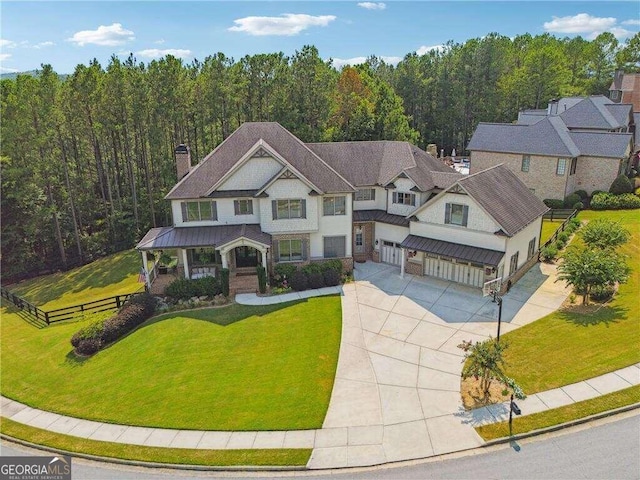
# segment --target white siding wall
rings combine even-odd
[[[378,245],[375,245],[375,240],[374,242],[375,250],[380,250],[383,240],[400,243],[406,238],[409,233],[409,228],[377,222],[375,224],[375,236],[378,241]]]
[[[387,213],[405,216],[410,214],[418,205],[420,201],[420,193],[411,191],[411,190],[415,185],[413,181],[403,178],[398,178],[393,182],[397,189],[391,189],[387,191],[388,201],[388,206]],[[393,192],[399,192],[412,194],[416,194],[416,206],[408,205],[393,204]]]
[[[386,210],[386,189],[379,187],[375,187],[375,201],[354,201],[353,210],[370,210],[374,209],[381,210]]]
[[[308,194],[311,189],[301,181],[296,179],[280,179],[273,183],[266,191],[269,197],[260,199],[260,223],[263,231],[269,233],[280,233],[317,231],[319,227],[319,200],[322,198],[318,196],[309,196]],[[273,220],[272,215],[272,201],[281,199],[306,199],[306,219],[291,219]]]
[[[230,224],[258,224],[260,221],[260,204],[259,199],[253,199],[253,215],[235,215],[234,204],[234,199],[215,199],[217,211],[218,221],[182,222],[182,216],[181,203],[186,200],[172,200],[172,212],[175,226],[214,226]],[[203,201],[207,199],[195,199],[192,201]]]
[[[500,251],[505,251],[505,237],[486,232],[456,226],[442,225],[420,222],[410,222],[410,233],[413,235],[445,241],[495,250]]]
[[[315,197],[318,206],[319,220],[319,232],[310,234],[310,255],[312,258],[319,257],[323,257],[324,243],[323,237],[328,236],[346,236],[346,248],[345,252],[347,257],[352,255],[352,216],[353,206],[351,194],[345,194],[346,215],[333,216],[323,216],[323,197]],[[326,195],[328,197],[334,195]]]
[[[453,228],[467,230],[474,230],[487,232],[492,234],[500,229],[499,225],[487,214],[483,211],[471,197],[461,194],[447,193],[433,201],[423,210],[417,214],[418,219],[423,222],[445,225],[445,207],[446,203],[452,203],[461,204],[469,206],[468,222],[467,227],[451,226]]]
[[[506,250],[504,258],[504,270],[503,274],[504,278],[507,278],[509,274],[510,260],[512,255],[519,251],[518,262],[518,268],[527,261],[528,246],[529,242],[532,238],[536,237],[536,251],[539,247],[540,238],[540,232],[542,217],[540,217],[512,237],[507,239],[506,244]]]
[[[283,168],[283,165],[275,159],[270,157],[262,157],[258,158],[252,158],[248,160],[221,185],[217,190],[235,190],[258,189],[260,188]]]

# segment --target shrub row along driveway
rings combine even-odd
[[[355,271],[356,282],[344,286],[342,303],[343,333],[337,373],[329,409],[323,425],[324,444],[316,444],[308,467],[317,468],[365,465],[431,456],[481,445],[482,441],[473,428],[479,421],[464,412],[460,398],[460,375],[464,353],[456,347],[463,340],[483,340],[497,333],[497,306],[475,289],[435,279],[409,276],[399,278],[397,268],[379,264],[357,264]],[[569,291],[553,283],[552,268],[538,264],[504,298],[502,332],[507,332],[548,314],[561,305]]]

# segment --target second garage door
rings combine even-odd
[[[484,271],[481,266],[465,263],[458,263],[453,260],[427,256],[425,262],[424,275],[431,276],[476,287],[482,287],[484,280]]]

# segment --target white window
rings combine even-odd
[[[393,204],[399,204],[415,206],[415,194],[399,192],[393,192]]]
[[[323,197],[323,212],[324,216],[328,216],[345,215],[346,213],[345,200],[346,196],[338,196],[334,197]]]
[[[306,218],[306,200],[298,199],[289,199],[285,200],[272,200],[272,217],[274,220],[287,219]]]
[[[375,189],[359,189],[355,194],[354,200],[357,201],[371,201],[375,200]]]
[[[558,158],[557,162],[556,175],[561,175],[561,176],[565,175],[566,172],[567,160],[566,158]]]
[[[345,257],[346,253],[346,236],[332,236],[323,238],[324,244],[324,258],[328,258]]]
[[[278,262],[303,261],[303,244],[304,242],[300,239],[292,239],[288,240],[280,240],[278,243]]]
[[[530,155],[523,155],[522,157],[521,170],[523,172],[529,172],[530,165],[530,161],[531,159]]]
[[[253,203],[251,199],[247,199],[245,200],[234,200],[234,209],[235,215],[253,215]]]
[[[468,213],[469,207],[466,205],[450,203],[445,204],[445,224],[449,224],[461,226],[466,227],[468,222]]]
[[[215,201],[190,201],[181,203],[182,215],[183,222],[204,221],[213,221],[217,220],[217,210]]]
[[[510,263],[509,276],[510,276],[516,273],[518,265],[518,262],[519,252],[516,252],[515,254],[511,256]]]

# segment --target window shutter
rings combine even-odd
[[[301,200],[301,218],[307,218],[306,215],[306,200],[302,199],[304,200]]]
[[[248,202],[248,214],[253,214],[253,202],[254,201],[250,200]]]
[[[186,202],[181,202],[182,220],[183,222],[187,222],[188,221],[187,210],[187,206]]]
[[[302,260],[305,261],[307,260],[307,244],[308,244],[307,240],[305,240],[303,239],[301,243],[302,249]]]
[[[277,215],[277,205],[276,200],[272,200],[272,219],[275,220],[278,218]]]
[[[271,254],[272,256],[272,261],[277,262],[279,261],[279,250],[278,245],[279,247],[279,241],[273,241],[272,244]]]
[[[234,200],[234,213],[235,215],[239,215],[240,213],[239,202],[238,200]]]
[[[466,204],[463,208],[463,213],[462,226],[467,226],[468,218],[468,212],[469,208]]]
[[[445,224],[450,224],[451,210],[451,205],[450,203],[446,203],[445,208]]]
[[[212,216],[211,220],[216,221],[217,221],[218,218],[217,213],[217,202],[213,201],[211,203],[211,216]]]
[[[398,203],[398,196],[397,192],[393,192],[392,197],[392,202],[394,203]]]
[[[416,196],[415,194],[411,194],[411,205],[414,206],[416,205]]]
[[[375,199],[375,189],[371,189],[371,200],[374,201]]]

